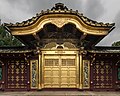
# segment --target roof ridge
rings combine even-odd
[[[116,24],[114,23],[110,23],[112,24],[108,23],[98,22],[90,19],[87,17],[82,14],[84,13],[78,13],[78,10],[74,11],[72,9],[68,9],[66,6],[65,7],[63,3],[56,3],[54,7],[52,7],[50,11],[50,9],[48,9],[45,11],[42,10],[41,12],[36,14],[37,15],[25,21],[20,22],[22,23],[18,22],[14,23],[16,24],[10,23],[6,23],[2,24],[5,26],[12,27],[18,27],[16,26],[23,27],[28,26],[32,24],[38,19],[42,16],[44,15],[57,13],[58,14],[70,14],[79,16],[83,22],[87,23],[86,24],[95,27],[93,26],[98,27],[112,27]]]

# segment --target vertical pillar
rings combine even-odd
[[[27,73],[28,71],[27,76],[27,89],[29,92],[30,88],[30,65],[28,61],[27,64]]]
[[[5,66],[3,62],[2,63],[2,71],[3,69],[2,76],[2,90],[5,90],[5,73],[6,75],[5,70]]]
[[[42,56],[40,51],[39,56],[39,61],[38,65],[39,63],[38,67],[39,71],[38,69],[38,78],[39,76],[38,83],[38,89],[42,89],[42,72],[41,74],[42,70],[41,62]]]
[[[82,57],[82,53],[80,53],[79,56],[80,63],[79,64],[79,89],[82,89],[83,85],[82,83],[83,71],[83,66]]]

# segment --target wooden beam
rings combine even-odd
[[[47,26],[45,25],[44,24],[43,31],[46,35],[47,33]]]
[[[73,29],[73,33],[74,35],[77,31],[77,29],[75,25]]]
[[[32,34],[36,40],[38,45],[39,45],[41,41],[39,35],[35,33]]]
[[[80,42],[86,38],[87,34],[88,33],[83,33],[83,34],[80,38]]]

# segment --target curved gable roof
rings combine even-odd
[[[115,28],[115,23],[108,23],[98,22],[90,19],[84,16],[83,15],[82,13],[78,13],[78,10],[74,11],[71,9],[69,9],[61,3],[57,3],[52,9],[45,11],[42,10],[41,13],[37,13],[35,17],[31,17],[33,18],[27,20],[20,23],[12,24],[13,23],[7,24],[5,23],[4,25],[7,30],[13,35],[17,35],[15,36],[20,39],[24,44],[29,46],[31,47],[35,46],[34,47],[38,46],[38,48],[41,44],[42,40],[41,40],[44,33],[47,35],[49,33],[46,33],[46,29],[45,25],[50,24],[52,31],[54,31],[54,28],[51,26],[55,25],[57,30],[56,31],[59,29],[63,31],[65,28],[65,24],[66,25],[69,27],[66,27],[67,30],[70,29],[69,26],[67,25],[71,24],[75,25],[74,30],[69,30],[74,32],[72,33],[75,34],[75,32],[73,31],[77,30],[77,34],[80,36],[74,35],[77,37],[79,45],[82,41],[84,44],[82,44],[88,48],[90,47],[90,48],[96,44],[110,32],[111,32],[111,30]],[[58,39],[57,37],[53,39]],[[56,33],[54,32],[53,32],[54,34]],[[55,32],[58,33],[60,33],[59,32]],[[64,35],[64,32],[63,33]]]
[[[94,21],[84,16],[83,15],[82,13],[78,13],[78,10],[74,11],[71,9],[69,10],[65,5],[61,3],[57,3],[51,10],[47,9],[47,11],[43,11],[42,9],[41,13],[37,13],[35,17],[32,18],[27,20],[28,21],[24,21],[20,23],[17,22],[16,24],[11,24],[13,23],[7,24],[5,22],[4,26],[14,35],[23,35],[36,33],[40,31],[43,27],[45,24],[50,23],[54,24],[58,27],[60,28],[66,24],[68,23],[72,23],[75,24],[78,29],[83,32],[88,34],[99,35],[107,35],[111,30],[112,29],[115,27],[115,23],[110,23],[112,24],[107,23],[105,24],[101,22]]]

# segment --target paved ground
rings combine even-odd
[[[0,92],[0,96],[120,96],[120,91],[118,92],[119,91],[115,92],[107,92],[109,91],[105,92],[101,92],[87,91],[35,91],[37,92],[33,91],[35,92],[31,91],[30,92],[26,91],[28,92]]]

